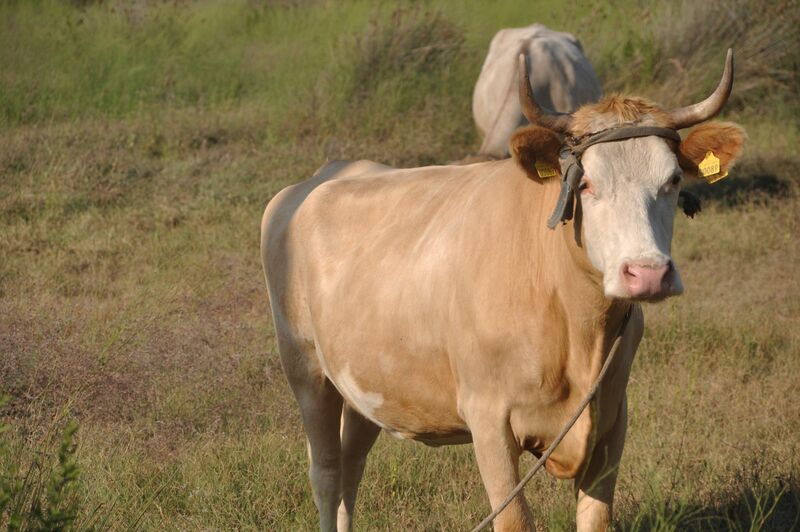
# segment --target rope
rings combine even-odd
[[[552,454],[588,405],[594,398],[605,375],[610,367],[611,363],[620,347],[621,341],[632,313],[632,307],[629,307],[621,325],[616,338],[595,382],[574,414],[553,441],[545,452],[523,478],[497,508],[475,527],[470,532],[479,532],[489,525],[523,489],[526,485]]]

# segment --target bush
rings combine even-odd
[[[680,105],[705,97],[718,83],[726,50],[730,47],[735,50],[736,80],[731,102],[732,107],[765,107],[783,95],[797,94],[799,89],[796,51],[800,45],[800,34],[796,31],[800,18],[800,3],[742,0],[727,1],[713,0],[708,2],[691,2],[667,3],[652,11],[646,10],[639,14],[647,23],[643,24],[644,30],[629,28],[630,33],[616,49],[598,61],[600,70],[609,70],[613,77],[606,80],[606,91],[644,91],[660,103]]]

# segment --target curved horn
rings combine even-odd
[[[556,113],[542,108],[536,103],[531,85],[529,79],[530,74],[525,54],[520,53],[518,59],[519,85],[519,98],[523,113],[530,123],[536,125],[540,125],[560,133],[567,133],[570,129],[572,122],[572,117],[568,114]]]
[[[671,110],[668,113],[675,129],[687,128],[707,120],[718,114],[724,106],[730,95],[733,84],[734,67],[733,52],[729,47],[727,53],[724,71],[721,79],[715,91],[707,98],[703,101],[686,107]]]

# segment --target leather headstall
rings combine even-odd
[[[623,126],[608,129],[578,138],[567,137],[562,147],[559,157],[562,179],[561,190],[554,210],[547,222],[548,228],[555,229],[559,222],[565,223],[573,218],[574,212],[575,192],[584,172],[581,162],[581,157],[588,148],[597,144],[650,136],[656,136],[674,141],[679,145],[682,139],[675,129],[651,126]],[[682,190],[679,195],[682,200],[682,209],[687,216],[692,217],[700,210],[700,200],[690,193]]]

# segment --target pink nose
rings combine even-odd
[[[668,295],[672,287],[672,276],[673,266],[671,260],[664,265],[640,264],[629,263],[623,265],[621,271],[622,279],[630,297],[636,299],[646,299],[664,297]]]

